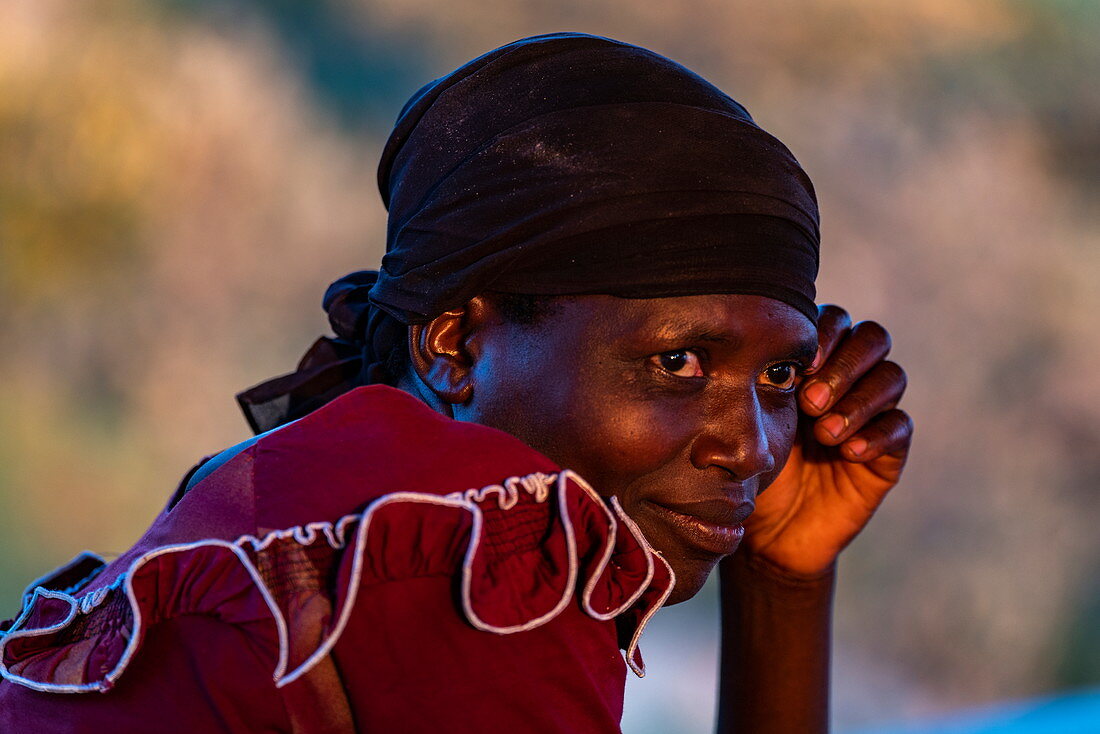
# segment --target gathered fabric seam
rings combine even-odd
[[[207,547],[224,547],[232,553],[262,596],[276,626],[279,653],[272,679],[279,689],[307,673],[333,648],[348,622],[362,579],[365,543],[372,518],[380,508],[396,503],[426,504],[466,510],[472,517],[469,543],[462,561],[462,607],[468,621],[476,628],[498,634],[509,634],[538,627],[559,615],[576,593],[579,565],[575,531],[567,507],[567,488],[571,482],[602,509],[608,522],[607,542],[586,582],[579,601],[586,615],[605,622],[636,604],[653,581],[655,556],[669,570],[670,582],[653,608],[646,610],[625,653],[626,662],[639,678],[644,676],[644,668],[633,660],[642,629],[672,591],[676,579],[665,561],[623,511],[616,498],[612,498],[610,511],[600,496],[576,473],[566,469],[556,475],[538,472],[521,477],[510,477],[500,484],[443,495],[414,492],[394,492],[375,499],[362,513],[346,515],[334,522],[321,521],[274,531],[259,537],[244,534],[233,541],[211,539],[159,547],[142,554],[110,584],[81,597],[39,586],[26,599],[23,610],[0,640],[0,678],[43,692],[72,693],[109,690],[123,673],[142,642],[145,624],[140,604],[133,589],[133,578],[147,562],[161,556]],[[569,568],[562,596],[550,611],[518,625],[498,626],[486,622],[475,612],[472,601],[472,566],[481,541],[483,517],[479,503],[496,493],[499,508],[508,510],[518,502],[520,491],[529,493],[540,503],[549,499],[552,485],[566,539]],[[351,574],[337,620],[314,651],[289,673],[289,631],[285,617],[245,548],[260,552],[282,538],[304,545],[315,543],[320,535],[336,551],[355,543]],[[114,668],[95,681],[81,684],[53,684],[13,674],[4,662],[5,647],[16,639],[45,635],[68,626],[78,613],[87,614],[105,602],[111,591],[121,588],[125,592],[133,618],[133,627],[124,650]],[[618,530],[624,524],[647,556],[646,578],[625,602],[607,612],[598,612],[591,606],[591,594],[612,559]],[[43,628],[21,630],[39,598],[61,599],[70,605],[62,620]],[[348,538],[348,526],[357,521],[354,537]]]

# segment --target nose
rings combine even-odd
[[[768,438],[766,416],[759,403],[755,390],[748,390],[744,395],[725,395],[715,407],[709,410],[691,447],[691,462],[697,469],[705,469],[713,466],[724,469],[734,481],[744,482],[758,475],[774,471],[775,459],[771,452]]]

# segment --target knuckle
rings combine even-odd
[[[903,368],[895,362],[887,360],[879,364],[878,370],[882,375],[883,379],[892,384],[899,384],[902,391],[907,386],[908,382],[907,374]]]
[[[858,394],[846,396],[842,402],[834,407],[834,412],[839,412],[845,414],[851,422],[855,422],[862,423],[874,413],[876,413],[874,401],[865,395]]]
[[[879,343],[884,345],[887,350],[892,346],[891,338],[889,332],[879,322],[872,320],[866,320],[860,322],[853,327],[853,333],[858,332],[863,339],[871,343]]]
[[[860,368],[862,361],[861,355],[847,349],[842,349],[835,352],[832,358],[834,368],[826,378],[834,388],[853,380]]]
[[[909,415],[904,411],[897,409],[892,409],[889,413],[885,415],[882,426],[882,430],[885,435],[896,441],[904,441],[907,437],[911,435],[913,428],[913,422]]]
[[[846,310],[834,304],[824,304],[819,307],[819,322],[826,325],[832,325],[845,326],[850,323],[850,316]]]

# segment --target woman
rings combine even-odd
[[[637,638],[658,607],[690,598],[721,563],[723,623],[720,728],[724,731],[799,732],[827,730],[829,620],[836,555],[860,530],[901,473],[913,428],[897,405],[905,374],[885,358],[890,338],[876,323],[851,324],[843,309],[814,306],[819,224],[812,184],[787,149],[754,123],[743,107],[685,68],[638,47],[581,34],[552,34],[510,43],[425,86],[405,107],[383,153],[378,180],[391,217],[381,271],[354,273],[334,283],[323,301],[338,338],[318,341],[294,372],[238,396],[258,436],[197,466],[135,548],[108,565],[87,554],[34,585],[0,643],[0,722],[6,731],[618,731],[626,667],[644,673]]]

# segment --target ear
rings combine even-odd
[[[490,309],[485,299],[476,296],[462,308],[447,311],[426,324],[411,325],[409,331],[409,344],[412,368],[423,384],[446,405],[466,404],[472,398],[474,389],[472,374],[477,354],[477,339],[485,325]]]

